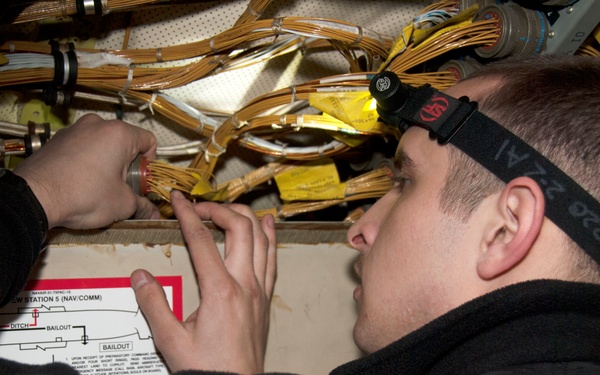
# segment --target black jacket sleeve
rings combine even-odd
[[[0,169],[0,308],[10,302],[23,288],[31,271],[37,260],[48,230],[47,217],[41,205],[27,184],[25,180],[9,171],[4,169]]]

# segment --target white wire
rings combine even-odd
[[[222,123],[204,114],[195,108],[188,104],[178,99],[168,95],[160,93],[158,95],[186,113],[187,114],[196,119],[202,124],[212,126],[216,130]]]
[[[9,60],[7,64],[0,66],[0,72],[5,71],[10,71],[22,69],[49,68],[54,68],[55,62],[53,55],[33,53],[15,53],[3,55]],[[129,66],[131,62],[129,59],[123,58],[106,53],[89,53],[76,51],[78,66],[85,68],[95,68],[107,65]]]
[[[223,70],[229,70],[236,69],[266,60],[301,49],[305,44],[316,39],[317,38],[310,38],[302,43],[302,37],[298,36],[295,36],[290,38],[281,40],[267,47],[265,47],[243,58],[232,60],[224,65]]]
[[[261,148],[281,154],[300,154],[300,155],[317,153],[321,154],[326,151],[331,150],[343,145],[341,141],[334,140],[327,144],[320,146],[296,147],[290,147],[286,145],[282,145],[280,146],[250,134],[243,134],[240,138],[244,141],[250,144],[253,144]]]
[[[10,71],[22,69],[49,68],[54,68],[54,57],[50,55],[43,54],[29,53],[18,53],[16,54],[5,54],[4,57],[8,58],[8,63],[4,65],[0,66],[0,72],[5,71]]]
[[[157,148],[157,156],[165,158],[166,157],[183,156],[194,155],[198,154],[198,153],[203,150],[199,147],[195,148],[191,148],[178,150],[164,150],[160,148]]]
[[[191,141],[186,143],[173,145],[166,146],[162,146],[158,147],[158,149],[166,151],[167,150],[177,150],[189,148],[201,147],[205,144],[201,141]]]

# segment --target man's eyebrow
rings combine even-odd
[[[398,169],[406,168],[410,168],[413,169],[418,167],[418,165],[406,152],[402,151],[398,151],[395,155],[393,160],[395,165]]]

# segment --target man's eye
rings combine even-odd
[[[411,179],[404,175],[400,174],[401,175],[398,175],[393,178],[394,186],[395,188],[400,189],[401,192],[411,181]]]

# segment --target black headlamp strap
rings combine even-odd
[[[546,201],[545,210],[545,215],[560,228],[576,243],[592,257],[596,262],[600,263],[600,203],[578,184],[546,158],[522,140],[506,129],[476,110],[454,135],[449,142],[471,157],[506,183],[520,176],[527,176],[536,181],[542,190]]]

